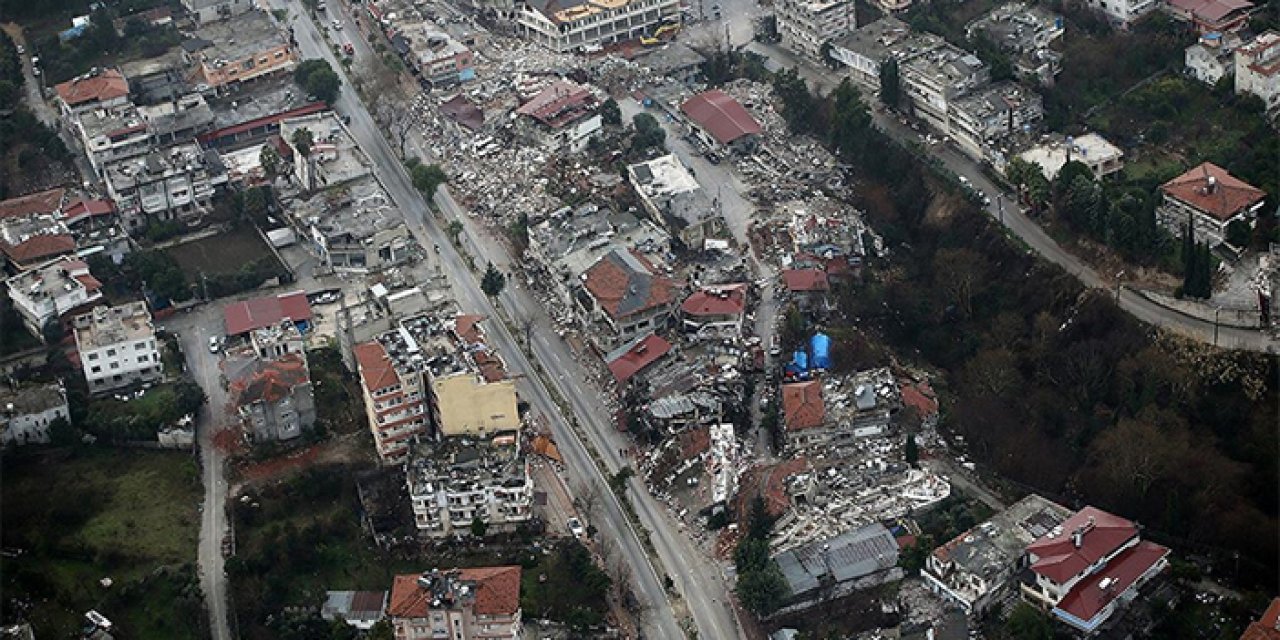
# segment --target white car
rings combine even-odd
[[[335,30],[341,30],[342,28],[342,24],[340,20],[335,19],[331,22],[332,26]]]
[[[585,536],[585,530],[580,521],[576,518],[570,518],[567,522],[567,526],[572,535],[576,538],[580,540]]]
[[[219,338],[216,336],[211,336],[209,340],[209,350],[211,354],[216,354],[220,351],[221,345]]]

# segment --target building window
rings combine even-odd
[[[101,367],[99,366],[95,366],[91,368],[91,373],[100,373],[101,371]]]
[[[87,357],[88,360],[93,361],[98,360],[99,357],[97,353],[89,353]]]
[[[114,349],[108,349],[106,353],[107,357],[114,357],[116,354],[116,350]]]
[[[147,346],[145,342],[141,342],[143,343],[137,343],[134,345],[134,349],[138,351],[146,350]]]
[[[115,362],[111,362],[108,367],[113,370],[118,369],[119,369],[119,363]]]

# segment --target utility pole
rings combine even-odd
[[[1219,330],[1219,315],[1222,310],[1221,306],[1215,307],[1214,320],[1214,331],[1213,344],[1216,348],[1218,346]]]
[[[999,221],[1002,226],[1004,225],[1004,214],[1003,193],[997,193],[997,204],[999,217]]]
[[[1126,273],[1123,269],[1116,274],[1116,280],[1115,301],[1118,305],[1120,299],[1120,295],[1122,287],[1122,279]]]

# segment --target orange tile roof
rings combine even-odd
[[[45,235],[38,235],[15,245],[0,242],[0,249],[13,263],[24,264],[72,252],[77,248],[73,236],[62,234],[47,234]]]
[[[829,287],[827,275],[822,269],[790,269],[783,272],[784,282],[788,290],[794,292],[827,291]]]
[[[456,325],[455,330],[458,336],[465,342],[469,344],[475,344],[483,341],[483,331],[478,327],[479,322],[483,320],[485,316],[470,314],[459,314],[455,320]]]
[[[353,350],[364,387],[371,392],[390,386],[398,382],[399,378],[394,366],[383,346],[376,341],[372,341],[356,345]]]
[[[825,421],[825,409],[821,392],[821,384],[818,380],[798,383],[786,384],[782,385],[784,423],[787,431],[793,431],[818,427],[823,425]]]
[[[1271,603],[1260,619],[1253,622],[1249,625],[1241,636],[1240,640],[1280,640],[1280,596],[1273,599]]]
[[[310,382],[307,366],[300,354],[289,353],[274,361],[265,364],[244,379],[236,382],[238,394],[236,398],[237,404],[241,406],[259,401],[270,403],[278,402],[291,394],[294,388]]]
[[[1138,533],[1134,522],[1088,505],[1063,522],[1061,534],[1046,534],[1029,545],[1026,551],[1039,559],[1029,568],[1034,572],[1062,585],[1072,578],[1081,574],[1099,560],[1111,554]],[[1080,548],[1074,545],[1074,533],[1078,530],[1082,532]]]
[[[56,85],[56,90],[60,98],[69,105],[73,106],[98,101],[106,101],[129,95],[128,83],[122,74],[116,69],[104,69],[96,75],[82,76]]]
[[[1224,169],[1212,163],[1206,162],[1163,184],[1160,188],[1165,194],[1213,217],[1225,221],[1254,205],[1266,197],[1266,193],[1234,177]],[[1213,187],[1209,188],[1210,177],[1215,183]]]
[[[616,319],[623,318],[672,303],[676,283],[669,278],[653,273],[652,265],[637,252],[615,249],[604,256],[587,270],[584,286],[610,316]]]
[[[0,201],[0,219],[12,217],[21,217],[36,214],[43,214],[56,212],[61,208],[67,191],[61,187],[44,191],[25,195]]]
[[[705,286],[692,294],[682,303],[681,309],[684,314],[692,316],[718,316],[739,315],[744,312],[746,304],[746,284],[739,283],[735,284]]]
[[[500,566],[459,569],[441,573],[445,575],[452,573],[457,580],[473,588],[468,598],[473,598],[471,609],[476,615],[495,616],[514,616],[519,610],[521,566]],[[394,618],[425,618],[433,610],[432,603],[435,596],[432,591],[418,584],[419,574],[395,575],[387,612],[388,616]]]

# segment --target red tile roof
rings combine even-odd
[[[371,392],[390,386],[399,382],[398,374],[384,347],[376,341],[372,341],[356,345],[353,350],[354,356],[357,362],[358,370],[362,380],[363,386]]]
[[[786,287],[789,291],[799,292],[826,291],[830,289],[826,272],[819,269],[790,269],[783,272],[783,276]]]
[[[1114,552],[1138,533],[1133,522],[1090,506],[1079,511],[1062,523],[1062,533],[1055,535],[1051,532],[1033,542],[1027,549],[1028,554],[1033,554],[1039,559],[1030,567],[1033,571],[1059,584],[1065,583],[1099,560]],[[1083,531],[1081,547],[1075,547],[1073,533],[1078,530]]]
[[[108,199],[94,199],[76,198],[63,207],[62,218],[66,224],[74,224],[85,218],[97,217],[111,214],[115,211],[113,202]]]
[[[472,610],[476,615],[495,616],[514,616],[519,610],[521,567],[517,566],[469,568],[453,570],[456,580],[469,585],[473,590],[469,598],[473,597]],[[426,618],[432,610],[433,593],[418,584],[419,574],[395,575],[387,612],[388,616],[394,618]],[[434,610],[445,610],[448,606]]]
[[[1234,177],[1224,169],[1212,163],[1206,162],[1163,184],[1160,188],[1165,194],[1220,220],[1227,220],[1264,199],[1266,193]],[[1211,177],[1215,183],[1212,188],[1208,188]]]
[[[1212,24],[1219,21],[1237,11],[1252,9],[1255,5],[1247,0],[1168,0],[1169,7],[1190,17]]]
[[[1057,608],[1087,623],[1093,621],[1094,617],[1133,585],[1149,570],[1169,554],[1169,548],[1147,541],[1141,541],[1135,546],[1124,551],[1111,560],[1105,567],[1080,582],[1058,603]]]
[[[202,134],[196,138],[200,143],[207,143],[224,137],[237,135],[261,127],[277,123],[285,119],[307,115],[327,110],[328,106],[322,102],[315,102],[293,109],[254,119]]]
[[[746,304],[746,284],[740,284],[715,285],[704,287],[690,295],[681,306],[681,310],[685,315],[694,316],[719,316],[738,315],[744,312]]]
[[[1271,603],[1260,619],[1253,622],[1247,627],[1239,640],[1280,640],[1280,597],[1276,597]]]
[[[127,96],[129,91],[127,81],[118,70],[109,68],[100,71],[97,75],[83,76],[58,84],[55,88],[60,98],[70,106],[74,106],[97,101],[107,101],[117,98]]]
[[[85,288],[87,292],[91,293],[102,288],[102,283],[91,274],[82,274],[74,276]]]
[[[49,258],[73,252],[76,247],[75,241],[72,236],[64,234],[46,234],[32,237],[25,241],[13,245],[6,243],[0,242],[0,250],[13,262],[17,264],[27,264]]]
[[[787,431],[794,431],[818,427],[823,425],[825,421],[825,408],[821,391],[821,383],[817,381],[802,382],[782,385],[782,401],[785,427]]]
[[[307,365],[300,354],[290,353],[263,365],[244,379],[236,382],[234,386],[237,405],[241,406],[260,401],[271,403],[278,402],[291,394],[294,388],[310,382]]]
[[[675,283],[667,277],[654,274],[651,265],[638,252],[616,249],[604,256],[587,270],[584,286],[610,316],[618,319],[670,304],[674,296]]]
[[[654,334],[649,334],[620,353],[611,354],[607,361],[608,368],[619,384],[625,382],[646,367],[655,362],[670,351],[672,345],[664,339]]]
[[[231,304],[224,308],[224,322],[227,335],[234,336],[260,328],[277,325],[286,318],[296,322],[306,321],[311,318],[311,310],[304,290],[296,292],[252,299]]]
[[[740,103],[719,89],[714,89],[693,97],[681,105],[680,109],[688,118],[705,130],[721,144],[727,144],[747,135],[761,134],[762,130],[760,125]]]
[[[478,327],[479,322],[483,320],[485,316],[479,315],[458,314],[455,320],[455,331],[461,340],[469,344],[476,344],[483,341],[483,331]]]
[[[901,400],[904,405],[915,408],[922,419],[937,413],[939,405],[935,394],[927,382],[917,384],[904,383],[901,387]]]
[[[25,195],[0,201],[0,219],[58,212],[62,206],[66,193],[66,189],[56,188],[44,191]]]
[[[576,121],[591,113],[595,105],[596,99],[592,93],[578,84],[565,80],[557,80],[530,100],[516,110],[518,114],[530,117],[542,124],[552,128],[557,128]]]

